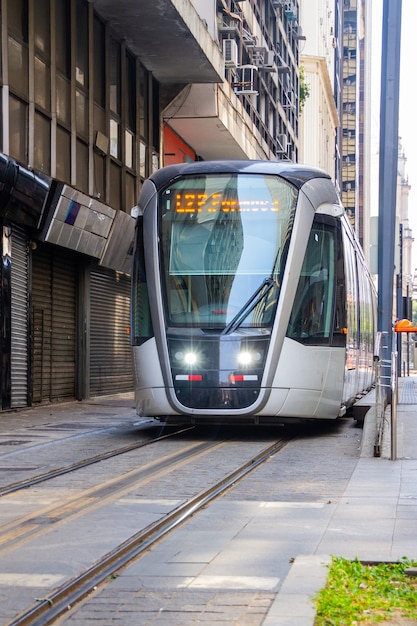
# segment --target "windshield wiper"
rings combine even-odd
[[[265,297],[274,286],[277,287],[277,282],[270,276],[268,276],[246,302],[230,322],[226,326],[221,333],[222,335],[229,334],[238,328],[244,320]]]

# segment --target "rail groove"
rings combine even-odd
[[[280,451],[289,443],[290,439],[281,439],[263,450],[240,467],[233,471],[206,490],[204,490],[160,519],[135,534],[78,576],[72,579],[51,594],[10,622],[7,626],[47,626],[64,614],[70,608],[84,599],[97,587],[138,556],[197,511],[223,493],[273,455]]]
[[[31,478],[16,482],[0,489],[0,497],[4,496],[46,481],[89,466],[129,452],[138,449],[148,446],[163,440],[183,433],[189,430],[193,430],[194,427],[188,427],[177,431],[159,436],[147,441],[131,444],[90,457],[74,463],[67,466],[48,471]]]

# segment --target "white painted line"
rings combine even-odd
[[[273,577],[239,576],[213,576],[203,575],[197,577],[189,586],[190,588],[209,589],[216,588],[220,589],[237,590],[248,589],[268,591],[274,591],[277,589],[280,579]]]

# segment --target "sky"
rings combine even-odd
[[[417,106],[415,81],[417,77],[416,66],[416,59],[417,53],[416,46],[417,4],[416,0],[402,0],[401,43],[399,118],[399,134],[407,160],[406,165],[406,172],[411,187],[408,206],[410,223],[415,241],[413,245],[413,266],[417,268]]]
[[[400,82],[399,107],[399,134],[403,151],[407,160],[405,172],[411,187],[408,204],[410,225],[415,239],[413,246],[413,269],[417,267],[417,101],[415,83],[417,79],[416,64],[417,51],[416,46],[417,0],[402,0],[401,33]],[[374,30],[373,37],[373,46],[376,63],[380,57],[380,46],[383,6],[383,0],[372,0],[372,9]],[[373,75],[378,78],[380,87],[380,70]],[[376,95],[378,100],[377,105],[380,106],[379,91]]]

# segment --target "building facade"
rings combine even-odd
[[[0,210],[1,245],[0,346],[2,356],[0,392],[2,410],[132,390],[133,378],[129,336],[130,254],[135,223],[131,213],[144,179],[155,169],[168,162],[215,158],[283,158],[298,161],[299,44],[301,37],[298,2],[275,0],[140,0],[94,0],[0,0],[1,40],[0,79]]]
[[[300,56],[300,63],[304,70],[305,80],[309,91],[309,95],[305,102],[300,118],[300,162],[324,169],[334,180],[338,186],[337,170],[339,162],[338,129],[340,125],[340,121],[335,94],[339,87],[339,82],[336,78],[336,51],[340,46],[340,40],[336,34],[337,26],[334,0],[302,0],[301,7],[301,12],[303,27],[306,39],[303,44]]]
[[[287,2],[283,0],[209,0],[205,2],[194,0],[207,28],[223,55],[224,65],[222,80],[211,84],[196,81],[191,85],[186,85],[162,111],[163,121],[195,151],[199,158],[206,160],[221,158],[253,158],[298,160],[299,84],[299,48],[303,38],[300,22],[300,9],[297,1]]]
[[[1,407],[5,409],[131,390],[133,382],[129,330],[130,275],[129,252],[133,238],[134,221],[130,214],[144,178],[160,164],[161,127],[160,114],[167,68],[162,60],[152,64],[145,55],[153,55],[151,41],[144,53],[136,46],[151,22],[159,24],[159,35],[171,46],[173,23],[185,33],[189,42],[181,45],[176,62],[178,83],[193,80],[218,80],[223,69],[222,53],[207,32],[195,11],[184,17],[170,1],[158,9],[144,1],[138,14],[137,3],[121,2],[134,27],[132,32],[107,13],[107,5],[114,11],[113,3],[91,3],[80,0],[2,0],[0,6],[2,55],[0,76],[2,265],[1,316]],[[181,54],[194,59],[202,57],[197,71],[179,58]],[[154,43],[159,53],[162,45]]]

